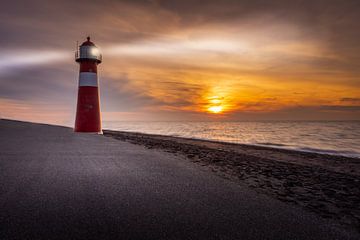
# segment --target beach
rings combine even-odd
[[[273,197],[281,201],[300,206],[317,214],[323,218],[333,219],[343,225],[360,230],[360,159],[341,156],[304,152],[264,147],[185,138],[157,135],[105,130],[104,135],[128,142],[177,154],[181,154],[191,161],[207,168],[216,174],[237,183]]]
[[[104,130],[104,135],[94,134],[77,134],[67,127],[6,120],[0,120],[0,239],[285,239],[359,239],[358,224],[359,173],[356,159],[341,157],[314,154],[189,139],[110,131]],[[338,206],[336,211],[324,211],[331,206]]]

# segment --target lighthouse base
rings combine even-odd
[[[79,87],[78,94],[77,110],[76,115],[75,127],[74,131],[76,132],[93,133],[97,133],[101,134],[102,132],[101,126],[100,107],[99,98],[98,87],[83,86]]]

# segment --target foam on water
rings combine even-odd
[[[360,121],[342,122],[321,121],[313,122],[294,122],[290,121],[278,122],[129,122],[113,121],[111,122],[104,122],[104,128],[114,130],[136,132],[201,139],[225,142],[248,144],[253,145],[268,146],[278,148],[291,149],[308,152],[313,152],[331,154],[347,156],[360,158]]]

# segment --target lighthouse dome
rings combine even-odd
[[[98,64],[102,62],[102,56],[99,50],[95,45],[94,43],[90,41],[90,37],[87,37],[87,41],[83,42],[78,49],[75,54],[75,58],[76,62],[90,61],[94,61],[98,63]]]
[[[95,44],[94,43],[90,41],[90,37],[88,35],[87,39],[88,40],[84,42],[80,45],[83,46],[95,46]]]

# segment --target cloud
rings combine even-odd
[[[169,118],[205,119],[212,116],[205,112],[212,97],[217,96],[221,104],[228,109],[226,116],[241,120],[244,116],[257,118],[304,118],[313,116],[327,118],[336,117],[341,110],[347,118],[357,118],[360,87],[360,49],[359,16],[360,2],[335,0],[295,1],[280,0],[272,1],[259,0],[247,1],[232,0],[218,1],[214,0],[202,1],[176,0],[96,1],[53,1],[35,0],[30,2],[7,1],[1,4],[4,10],[0,14],[0,50],[2,58],[0,62],[0,98],[11,108],[11,101],[21,104],[37,106],[41,103],[53,104],[60,111],[73,111],[76,99],[78,66],[72,60],[77,41],[90,34],[103,53],[104,58],[99,70],[103,111],[110,113],[126,112],[130,116],[144,116],[162,119]]]
[[[241,111],[232,113],[228,116],[227,120],[239,121],[264,121],[262,120],[271,121],[298,121],[296,120],[305,121],[321,121],[325,120],[330,121],[358,120],[360,120],[360,113],[359,115],[360,106],[291,106],[293,107],[284,108],[273,111],[266,112],[260,111]]]
[[[320,110],[331,111],[341,111],[339,112],[346,111],[352,111],[350,112],[356,111],[360,111],[360,106],[354,106],[350,105],[352,106],[335,105],[327,105],[323,106],[320,106]]]
[[[163,103],[157,99],[138,89],[131,84],[131,80],[125,74],[117,78],[106,77],[100,78],[101,94],[103,111],[108,112],[131,112],[140,111],[144,108],[154,107],[162,105]]]
[[[63,103],[68,103],[68,100],[74,98],[70,95],[74,95],[77,85],[77,76],[78,74],[75,68],[70,67],[63,64],[63,68],[54,66],[49,66],[45,67],[41,66],[29,66],[14,70],[9,70],[6,74],[0,75],[0,97],[17,100],[22,100],[26,101],[33,100],[39,100],[51,102],[52,101],[60,101]]]
[[[360,98],[356,98],[344,97],[345,98],[341,98],[340,101],[343,102],[360,103],[358,102],[360,102]]]

